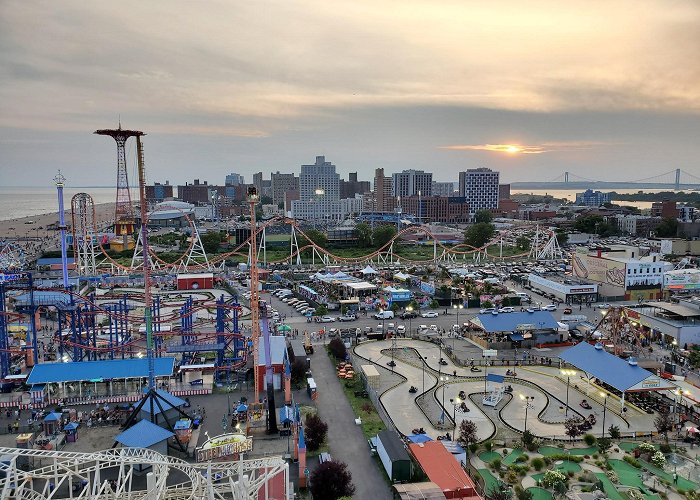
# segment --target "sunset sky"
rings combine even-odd
[[[457,180],[457,171],[486,166],[502,172],[502,181],[551,180],[566,172],[603,180],[638,180],[679,168],[700,176],[700,1],[645,1],[421,1],[211,1],[31,2],[2,0],[0,12],[0,185],[50,185],[56,169],[62,169],[71,185],[113,185],[116,160],[114,142],[91,134],[95,129],[122,126],[146,131],[145,150],[149,181],[179,183],[196,178],[222,184],[227,172],[240,172],[251,182],[253,171],[295,172],[321,154],[337,165],[341,177],[354,170],[368,180],[377,166],[394,172],[406,168],[433,170],[435,180]]]

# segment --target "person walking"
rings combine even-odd
[[[678,483],[678,475],[675,471],[673,474],[673,481],[674,485],[677,485]]]

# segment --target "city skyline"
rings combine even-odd
[[[92,137],[92,130],[118,125],[143,130],[149,180],[180,182],[198,177],[219,183],[228,172],[239,172],[249,180],[254,172],[295,172],[312,157],[324,155],[337,166],[341,178],[354,171],[369,180],[378,166],[390,173],[412,169],[433,172],[435,181],[456,181],[459,171],[483,167],[501,171],[501,182],[551,180],[565,171],[600,180],[618,181],[658,175],[676,168],[698,173],[695,133],[700,127],[700,64],[695,56],[699,40],[700,5],[690,1],[670,3],[657,0],[642,3],[627,1],[603,4],[546,2],[522,3],[354,2],[339,10],[324,2],[259,2],[247,4],[171,2],[167,5],[135,3],[84,5],[78,2],[4,2],[0,24],[0,131],[0,177],[5,185],[48,185],[59,167],[73,185],[114,185],[114,146]],[[132,175],[135,145],[129,148]]]

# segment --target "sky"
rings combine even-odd
[[[239,172],[251,182],[253,172],[297,172],[321,154],[336,165],[342,178],[355,171],[364,179],[372,179],[375,167],[391,172],[409,168],[433,171],[435,181],[457,181],[459,171],[483,166],[501,171],[501,182],[560,180],[565,170],[581,178],[617,181],[645,179],[680,168],[700,177],[700,2],[668,0],[469,1],[357,0],[350,2],[319,0],[193,1],[171,0],[103,2],[1,0],[0,5],[0,185],[48,185],[59,168],[72,186],[113,185],[116,181],[116,147],[110,138],[92,135],[95,129],[122,127],[143,130],[147,180],[179,184],[196,178],[222,184],[227,173]],[[134,179],[134,142],[128,144],[130,176]]]

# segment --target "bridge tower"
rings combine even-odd
[[[568,184],[569,182],[569,172],[567,171],[565,172],[564,173],[564,183]]]
[[[681,168],[677,168],[675,172],[675,189],[676,191],[680,190]]]

